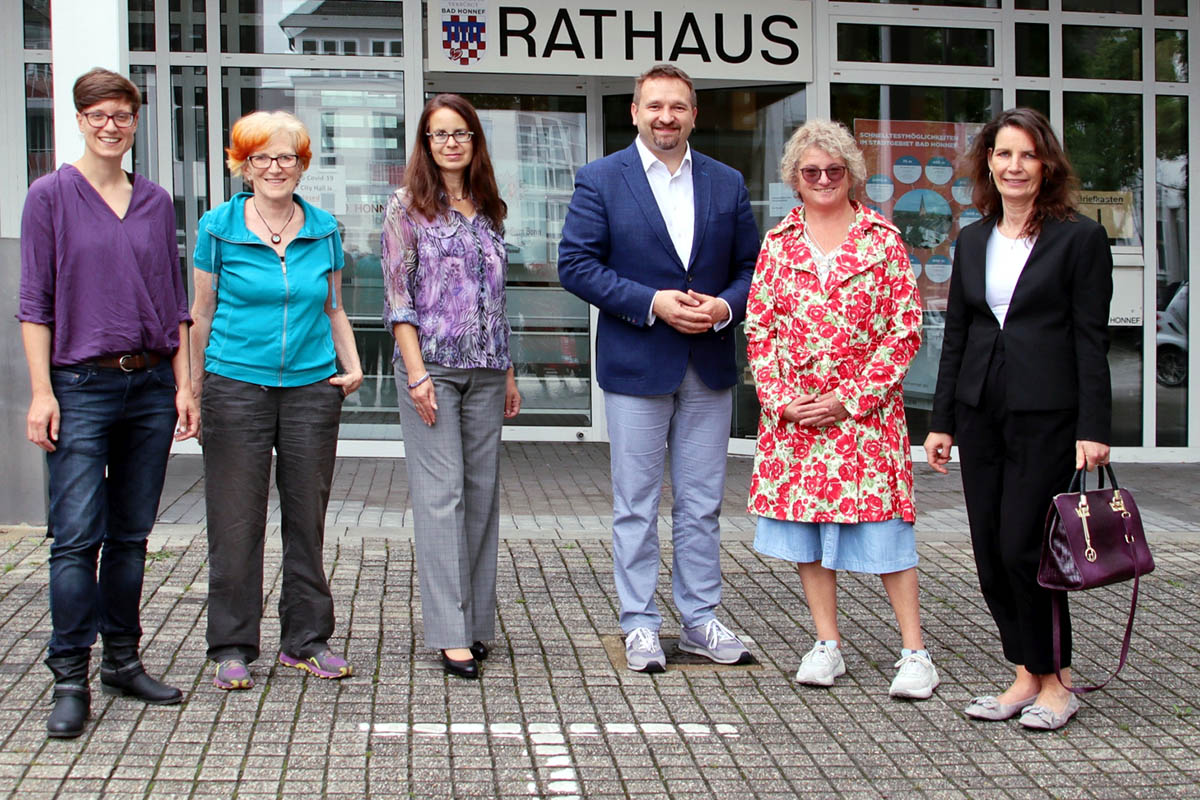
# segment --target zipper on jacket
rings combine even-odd
[[[282,336],[281,349],[281,359],[278,374],[278,383],[282,387],[282,377],[286,366],[287,334],[288,315],[290,296],[290,289],[288,281],[286,259],[285,255],[279,255],[284,287]]]

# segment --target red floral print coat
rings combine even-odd
[[[752,514],[787,521],[856,523],[915,518],[911,457],[901,383],[921,342],[922,309],[913,271],[897,227],[878,214],[855,202],[856,218],[822,288],[805,237],[803,207],[796,208],[766,236],[751,285],[745,326],[749,359],[762,409],[748,507]],[[850,415],[834,425],[816,428],[782,420],[781,413],[790,401],[803,394],[819,394],[832,390]]]

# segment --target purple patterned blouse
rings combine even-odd
[[[407,207],[407,189],[394,192],[387,207],[383,226],[381,255],[384,283],[383,321],[390,332],[396,322],[416,325],[423,361],[453,368],[485,368],[505,370],[511,365],[509,350],[510,327],[506,315],[505,286],[508,259],[502,235],[482,213],[469,219],[455,210],[430,221]],[[396,347],[393,360],[400,356]]]

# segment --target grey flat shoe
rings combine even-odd
[[[1057,713],[1044,706],[1038,705],[1033,705],[1026,709],[1020,718],[1019,723],[1028,729],[1043,730],[1056,730],[1062,728],[1073,717],[1080,707],[1080,702],[1076,696],[1072,695],[1063,711]]]
[[[1000,703],[995,696],[982,696],[974,698],[963,711],[965,715],[974,719],[989,721],[1000,721],[1007,720],[1021,713],[1027,707],[1031,705],[1037,696],[1036,691],[1033,695],[1013,703]]]

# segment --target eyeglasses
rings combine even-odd
[[[95,128],[104,128],[107,124],[108,120],[112,120],[118,128],[127,128],[132,126],[136,119],[136,114],[129,112],[119,112],[115,114],[107,114],[103,112],[94,111],[83,113],[83,116],[90,125]]]
[[[289,169],[295,167],[298,162],[298,154],[282,154],[274,157],[264,154],[255,154],[250,156],[247,160],[256,168],[265,170],[270,168],[273,162],[283,169]]]
[[[839,182],[844,178],[847,171],[847,167],[840,165],[832,165],[824,169],[813,166],[807,166],[800,169],[800,174],[807,183],[817,184],[823,172],[831,184],[835,184]]]
[[[443,130],[438,130],[425,134],[436,143],[440,145],[445,144],[450,137],[453,137],[456,142],[463,144],[470,142],[474,134],[474,131],[464,130],[457,130],[452,132],[448,132]]]

